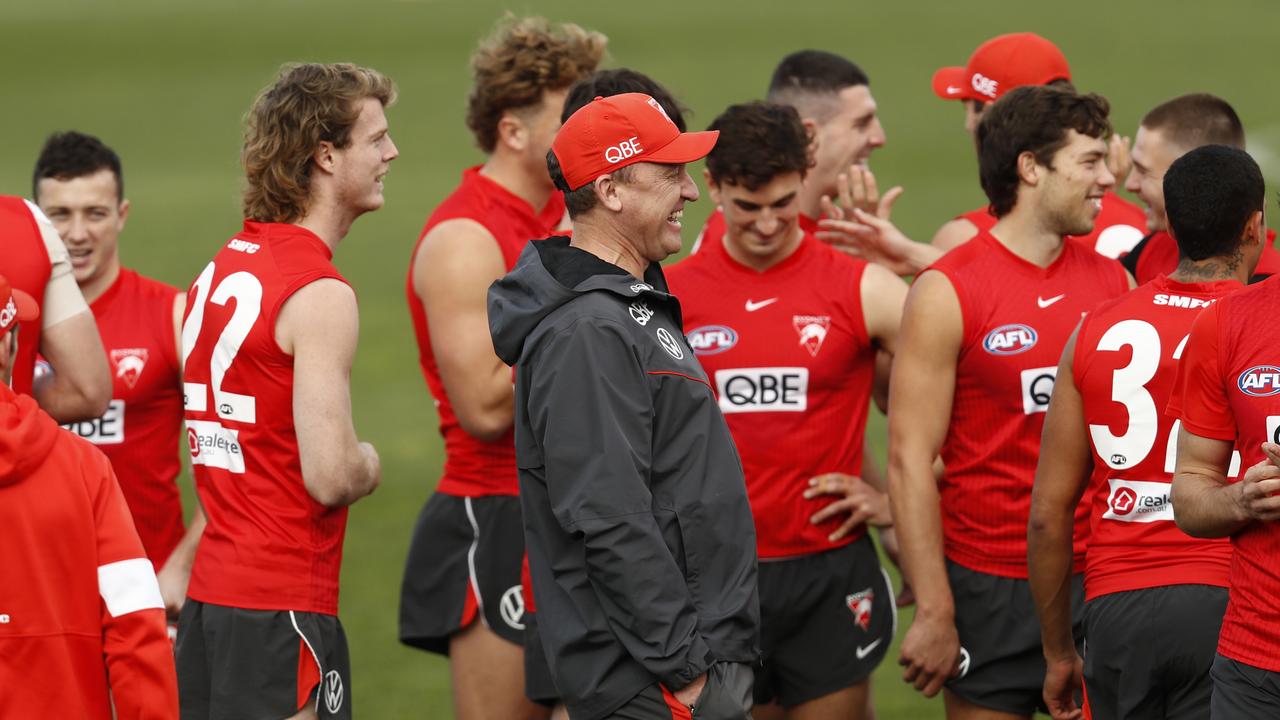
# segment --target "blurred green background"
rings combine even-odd
[[[121,243],[125,264],[184,288],[241,222],[238,205],[240,120],[254,96],[286,61],[351,61],[375,67],[397,80],[401,100],[387,113],[401,154],[386,181],[386,208],[359,221],[337,253],[337,263],[359,292],[363,335],[352,379],[357,430],[383,453],[383,486],[351,510],[340,611],[352,645],[356,709],[365,718],[452,718],[447,665],[442,659],[404,648],[395,641],[399,580],[411,527],[441,468],[441,450],[432,404],[420,375],[402,288],[410,252],[426,215],[454,186],[462,169],[481,160],[463,124],[469,51],[505,10],[576,22],[609,35],[610,65],[629,65],[665,82],[692,111],[691,125],[702,128],[728,104],[761,96],[774,63],[788,52],[807,46],[841,52],[869,73],[889,142],[872,160],[882,188],[906,186],[894,218],[913,237],[926,240],[942,221],[982,203],[973,151],[963,130],[960,104],[936,100],[928,85],[937,66],[962,63],[980,42],[998,33],[1033,29],[1058,43],[1070,60],[1078,87],[1109,96],[1118,130],[1130,136],[1146,109],[1184,91],[1211,91],[1232,101],[1249,129],[1250,147],[1273,185],[1280,180],[1280,97],[1275,90],[1275,29],[1280,26],[1280,4],[1270,0],[1127,2],[925,1],[871,2],[672,2],[455,2],[424,0],[212,0],[46,0],[38,3],[9,0],[0,11],[3,23],[0,193],[30,195],[30,169],[43,139],[50,131],[73,128],[99,135],[123,156],[132,216]],[[880,718],[942,717],[941,702],[924,700],[900,681],[895,650],[874,677]],[[689,242],[710,208],[703,200],[685,213]],[[874,418],[870,446],[883,461],[883,420]]]

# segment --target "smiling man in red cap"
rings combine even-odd
[[[1066,59],[1060,49],[1050,41],[1036,34],[1024,32],[1001,35],[986,41],[974,51],[965,66],[943,67],[935,73],[932,84],[934,92],[942,99],[963,101],[965,111],[965,129],[972,137],[985,108],[1016,87],[1031,85],[1049,85],[1071,87],[1071,72]],[[1139,242],[1146,233],[1145,215],[1141,209],[1109,191],[1104,197],[1102,209],[1090,234],[1074,238],[1105,256],[1115,258],[1121,256]],[[980,231],[990,230],[998,218],[985,205],[949,220],[935,234],[931,244],[945,251],[971,239]],[[1122,168],[1112,167],[1113,172],[1120,177]]]
[[[669,292],[658,262],[681,249],[682,207],[700,196],[684,165],[705,156],[715,144],[718,132],[681,133],[654,99],[638,92],[596,99],[571,116],[556,136],[547,160],[552,179],[564,195],[574,235],[530,243],[513,271],[490,288],[489,323],[498,357],[516,367],[515,438],[523,521],[543,648],[556,684],[573,718],[689,718],[694,706],[700,720],[749,718],[759,630],[755,533],[740,462],[708,379],[683,335],[679,302]]]

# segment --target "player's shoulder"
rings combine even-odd
[[[980,231],[969,240],[947,251],[930,265],[925,270],[937,270],[951,277],[974,272],[982,273],[981,268],[989,263],[998,256],[987,241],[990,236],[984,232]]]
[[[122,280],[129,282],[135,293],[142,297],[159,301],[171,302],[175,296],[182,292],[176,287],[128,268],[121,268]]]

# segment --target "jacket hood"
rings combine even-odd
[[[589,292],[608,292],[628,299],[651,293],[666,297],[667,285],[659,265],[653,262],[646,271],[644,281],[638,280],[624,270],[570,244],[569,237],[558,236],[528,243],[512,271],[492,284],[488,293],[488,319],[493,343],[499,358],[513,367],[522,355],[525,342],[543,319],[576,297]]]
[[[61,430],[51,417],[42,411],[30,396],[16,394],[6,386],[0,383],[0,486],[17,483],[26,477],[48,457]]]

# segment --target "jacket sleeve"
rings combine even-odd
[[[93,496],[98,548],[98,579],[101,602],[104,659],[117,718],[121,720],[156,720],[177,718],[178,709],[177,681],[172,646],[168,639],[165,612],[154,570],[143,549],[116,478],[106,458],[95,451],[93,460],[85,463],[85,473]]]
[[[670,689],[679,690],[695,680],[711,663],[710,650],[699,633],[697,614],[684,575],[663,538],[655,516],[649,483],[653,420],[653,410],[648,377],[625,330],[608,321],[584,319],[546,339],[530,360],[528,406],[532,432],[542,449],[548,493],[556,519],[565,530],[582,540],[587,574],[611,628],[628,653]]]

